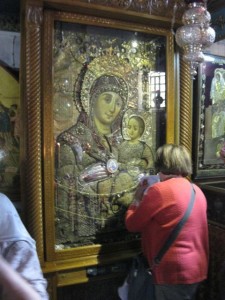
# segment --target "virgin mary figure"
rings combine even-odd
[[[56,221],[57,243],[67,243],[77,246],[107,241],[109,237],[108,233],[113,231],[118,238],[117,232],[124,228],[124,215],[127,205],[131,202],[133,193],[137,184],[128,173],[120,171],[118,165],[118,145],[122,142],[121,125],[122,116],[127,105],[128,97],[128,86],[125,80],[117,74],[108,73],[103,73],[92,81],[91,87],[83,84],[86,80],[81,71],[81,75],[75,86],[76,92],[80,86],[81,91],[76,93],[76,97],[83,99],[88,95],[89,101],[79,102],[80,115],[75,125],[61,133],[57,139],[58,151],[56,154],[56,176],[55,174],[57,188],[56,199]]]

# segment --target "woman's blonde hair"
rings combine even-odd
[[[155,166],[157,172],[162,172],[163,174],[170,175],[170,174],[175,175],[180,175],[184,177],[185,177],[192,174],[192,163],[190,154],[186,148],[184,146],[171,144],[166,144],[160,147],[159,147],[156,153]]]

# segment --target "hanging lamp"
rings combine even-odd
[[[184,13],[182,17],[183,26],[177,29],[175,36],[176,42],[183,50],[183,59],[189,64],[190,68],[190,75],[193,80],[197,74],[197,69],[200,63],[204,62],[204,55],[202,51],[213,44],[215,40],[215,33],[214,29],[210,26],[211,16],[206,7],[207,0],[184,0],[188,8]]]

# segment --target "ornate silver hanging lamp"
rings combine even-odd
[[[190,68],[190,74],[193,80],[197,73],[197,69],[200,63],[204,61],[204,56],[202,51],[206,48],[213,44],[215,40],[215,33],[214,29],[210,26],[211,16],[206,7],[207,0],[185,0],[186,5],[187,3],[188,9],[184,13],[182,17],[183,26],[177,29],[175,37],[177,43],[183,50],[183,59],[189,64]]]

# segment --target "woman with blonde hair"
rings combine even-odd
[[[160,181],[147,188],[140,185],[135,193],[136,199],[129,207],[126,214],[126,226],[129,231],[141,233],[143,253],[147,259],[149,266],[153,266],[153,273],[155,288],[155,300],[194,300],[199,283],[206,279],[208,268],[208,228],[206,211],[207,207],[205,196],[198,186],[190,183],[186,177],[192,173],[192,164],[190,155],[185,147],[171,144],[167,144],[162,146],[157,150],[155,163],[155,167],[158,172]],[[176,239],[165,254],[159,264],[153,264],[154,257],[156,256],[173,229],[183,216],[188,206],[191,196],[193,187],[195,194],[195,199],[193,208],[190,215]]]

